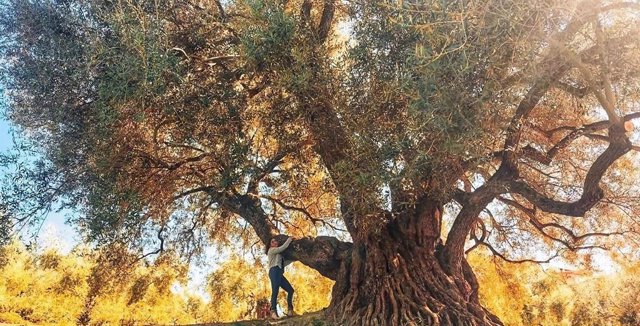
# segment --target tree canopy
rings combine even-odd
[[[16,166],[3,185],[2,201],[5,223],[16,226],[39,222],[36,216],[56,200],[81,212],[73,221],[95,244],[118,243],[140,249],[141,255],[171,251],[188,258],[210,243],[255,246],[284,231],[298,238],[288,255],[332,279],[351,280],[335,284],[334,303],[367,318],[388,310],[390,325],[416,314],[437,324],[461,312],[447,312],[434,302],[405,314],[398,312],[389,293],[370,314],[362,302],[347,295],[364,281],[356,275],[380,275],[411,264],[412,258],[394,256],[410,247],[437,258],[439,268],[454,279],[460,297],[477,303],[477,283],[463,255],[479,246],[506,260],[547,261],[556,256],[616,246],[629,253],[638,246],[637,129],[640,62],[639,4],[635,1],[364,1],[342,2],[328,0],[158,1],[44,1],[12,0],[2,3],[0,61],[9,99],[7,114],[23,134],[20,150],[36,152],[38,159],[6,155],[2,162]],[[474,310],[471,315],[487,324],[498,321]],[[361,267],[360,260],[387,267]],[[390,248],[389,254],[375,255],[379,248]]]

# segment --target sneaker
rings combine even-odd
[[[272,320],[273,319],[278,319],[279,317],[277,313],[278,312],[272,311],[270,316]]]

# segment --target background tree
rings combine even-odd
[[[125,259],[116,260],[112,253],[117,252],[123,257],[135,258],[135,256],[112,247],[93,250],[80,246],[65,254],[54,248],[49,248],[39,251],[28,249],[17,240],[13,240],[0,251],[2,261],[0,271],[0,322],[25,325],[40,325],[44,324],[67,325],[133,324],[143,322],[155,324],[183,323],[194,323],[194,317],[187,308],[187,300],[185,291],[172,291],[172,287],[178,285],[186,288],[186,280],[177,274],[185,271],[184,266],[176,266],[176,262],[166,255],[159,258],[152,264],[136,261],[130,266],[117,265]],[[106,262],[107,256],[112,259]]]
[[[635,298],[639,295],[637,280],[633,278],[637,268],[637,263],[618,265],[622,268],[615,273],[609,272],[605,273],[593,270],[566,270],[555,268],[544,268],[540,265],[531,263],[513,264],[495,259],[488,259],[489,251],[471,253],[469,260],[482,284],[487,284],[480,289],[480,300],[489,309],[497,314],[506,325],[633,325],[638,322],[638,302]]]
[[[98,271],[115,267],[122,272],[122,266],[117,266],[117,261],[104,261],[106,247],[96,251],[80,246],[65,254],[54,247],[32,250],[15,240],[0,249],[0,322],[29,325],[36,324],[77,325],[80,320],[89,325],[150,323],[157,324],[186,324],[217,321],[234,321],[255,316],[247,313],[257,297],[268,295],[268,281],[261,267],[257,268],[244,258],[232,257],[210,274],[208,294],[212,300],[207,302],[198,294],[190,293],[181,277],[176,277],[176,273],[185,269],[174,265],[167,255],[153,263],[137,261],[132,272],[120,278],[112,276],[106,280],[98,295],[90,289]],[[480,302],[498,315],[506,325],[597,325],[632,326],[638,323],[638,299],[640,284],[637,278],[638,264],[621,264],[617,274],[607,274],[591,271],[576,272],[554,268],[546,269],[535,263],[515,264],[501,261],[487,250],[477,250],[467,257],[483,287],[479,294]],[[316,311],[328,305],[333,281],[318,276],[302,265],[295,264],[286,272],[296,285],[295,307],[301,312]],[[86,315],[87,301],[96,303]]]
[[[21,174],[19,188],[12,179],[2,200],[10,219],[20,225],[34,222],[34,212],[46,210],[55,199],[82,212],[74,220],[89,240],[99,244],[118,243],[137,249],[140,257],[172,250],[189,259],[209,243],[250,246],[284,232],[299,235],[287,255],[335,281],[328,317],[351,324],[498,325],[502,323],[479,303],[477,280],[465,257],[466,252],[483,246],[502,259],[545,261],[561,254],[618,245],[625,235],[624,250],[635,249],[638,189],[632,182],[638,161],[629,152],[638,149],[632,120],[640,116],[638,109],[638,3],[631,1],[403,1],[363,2],[250,0],[244,1],[32,1],[14,0],[3,4],[1,49],[3,70],[10,100],[7,114],[21,129],[31,149],[42,156]],[[538,258],[540,251],[549,251],[551,258]]]
[[[253,319],[257,316],[256,304],[259,299],[268,300],[270,296],[270,286],[267,272],[260,262],[252,264],[242,257],[233,256],[220,265],[218,269],[211,273],[208,278],[208,289],[207,293],[211,299],[204,309],[206,311],[203,321],[210,322],[216,321],[225,322]],[[322,277],[317,272],[303,265],[294,264],[287,267],[286,275],[290,282],[295,285],[294,305],[296,312],[301,314],[318,311],[328,306],[329,304],[332,281]],[[279,307],[286,307],[286,298],[280,295]]]

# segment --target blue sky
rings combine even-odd
[[[5,151],[10,148],[11,145],[10,126],[8,121],[4,120],[4,117],[0,116],[0,151]]]
[[[38,244],[41,246],[49,246],[53,245],[60,249],[63,252],[69,252],[79,240],[79,235],[73,228],[65,224],[65,215],[71,213],[67,211],[62,212],[53,212],[47,217],[38,235]],[[9,151],[13,143],[11,133],[12,125],[4,116],[4,114],[0,114],[0,152]],[[0,101],[3,101],[2,97],[0,97]]]

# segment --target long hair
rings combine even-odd
[[[265,255],[267,255],[269,250],[271,247],[271,241],[275,239],[277,240],[275,241],[279,241],[274,237],[272,238],[271,238],[265,247]],[[278,244],[279,246],[279,243]]]

